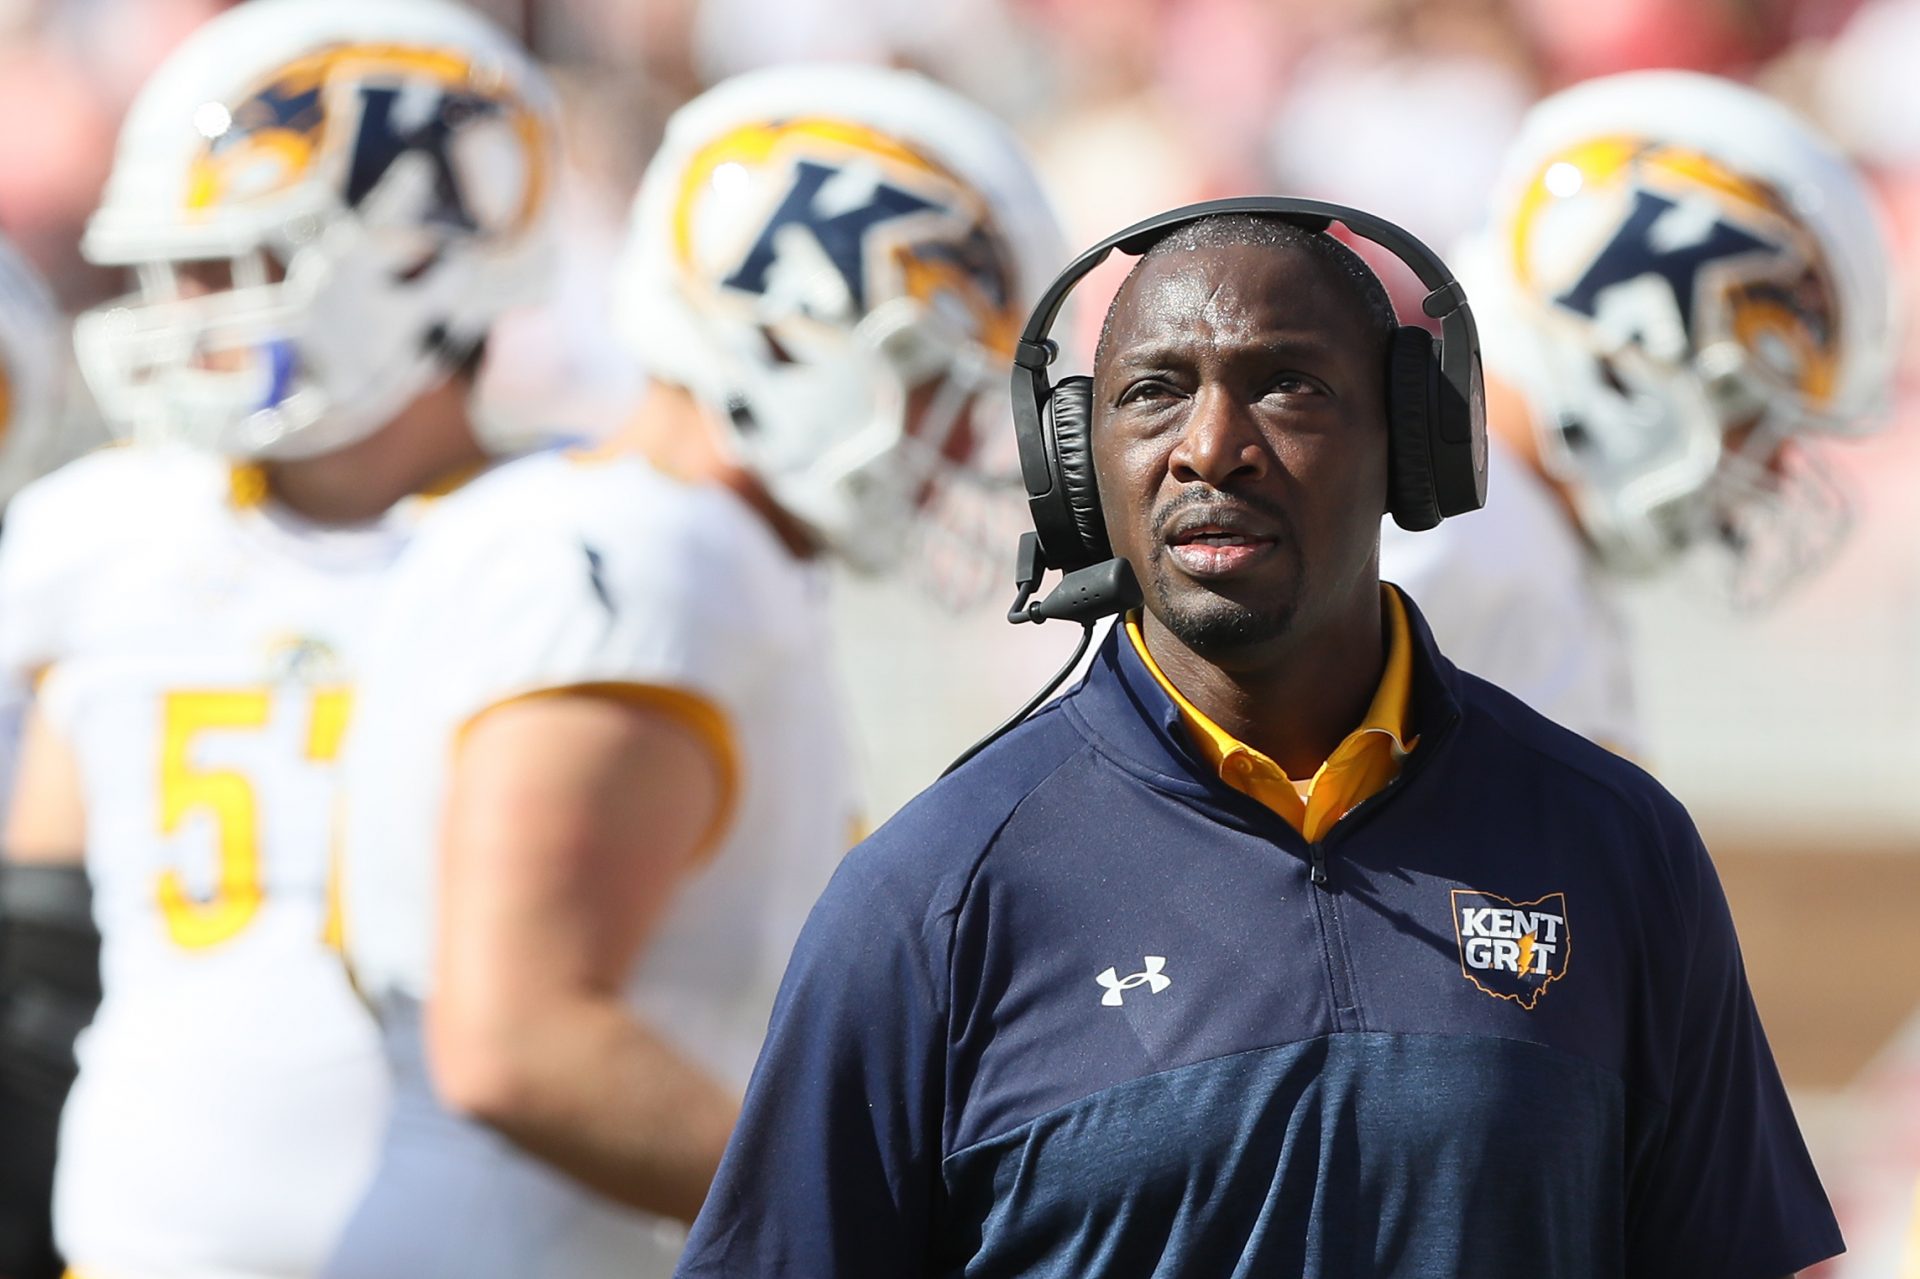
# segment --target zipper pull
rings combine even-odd
[[[1324,850],[1321,844],[1316,842],[1310,846],[1311,863],[1310,882],[1315,886],[1325,887],[1329,881],[1326,867]]]

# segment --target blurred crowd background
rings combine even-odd
[[[475,0],[553,67],[571,119],[562,300],[497,343],[490,389],[505,422],[591,436],[618,418],[638,376],[603,334],[604,283],[632,191],[670,110],[725,75],[771,63],[832,58],[914,66],[969,94],[1010,120],[1030,143],[1076,245],[1189,199],[1272,191],[1331,199],[1389,216],[1444,250],[1476,221],[1501,151],[1530,102],[1588,76],[1639,68],[1685,67],[1737,77],[1774,93],[1822,125],[1872,177],[1892,224],[1907,315],[1901,394],[1885,433],[1831,453],[1858,493],[1858,526],[1839,564],[1764,617],[1732,617],[1696,600],[1684,581],[1630,589],[1654,771],[1689,804],[1709,837],[1742,928],[1752,982],[1854,1251],[1826,1275],[1896,1275],[1920,1176],[1920,662],[1920,126],[1920,0]],[[118,120],[144,77],[221,0],[0,0],[0,221],[73,312],[125,288],[78,257],[79,234],[107,172]],[[945,617],[903,597],[852,584],[842,595],[844,675],[867,755],[871,818],[877,821],[1026,695],[1074,637],[1005,628],[996,607]],[[95,431],[79,398],[73,438]]]

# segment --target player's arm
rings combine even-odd
[[[90,898],[82,859],[85,831],[79,772],[69,749],[36,705],[27,716],[0,855],[0,1131],[8,1135],[0,1150],[0,1273],[37,1273],[51,1262],[49,1214],[58,1117],[74,1075],[73,1042],[92,1016],[99,998],[98,941],[90,916]]]
[[[4,850],[8,862],[78,866],[83,862],[85,835],[84,803],[79,770],[69,745],[54,726],[37,700],[27,707],[4,829]]]
[[[731,784],[729,759],[693,700],[644,699],[598,690],[539,696],[496,705],[471,722],[457,746],[445,812],[436,985],[426,1013],[433,1081],[447,1104],[492,1125],[513,1141],[610,1197],[650,1211],[691,1221],[703,1201],[737,1112],[737,1098],[636,1016],[622,994],[632,966],[655,923],[723,819]]]

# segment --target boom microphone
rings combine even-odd
[[[1095,625],[1102,618],[1140,607],[1145,597],[1130,562],[1118,556],[1068,574],[1044,599],[1029,603],[1047,567],[1036,535],[1030,531],[1021,537],[1016,575],[1019,592],[1006,617],[1012,623],[1064,620],[1081,623],[1084,631],[1071,657],[1036,695],[993,731],[970,747],[942,772],[943,778],[1022,722],[1053,693],[1079,663],[1091,643]]]
[[[1064,620],[1089,625],[1104,617],[1128,611],[1143,604],[1143,593],[1129,561],[1116,557],[1066,575],[1054,590],[1027,610],[1031,621]]]

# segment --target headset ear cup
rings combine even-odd
[[[1403,530],[1422,531],[1440,523],[1442,516],[1435,485],[1433,446],[1438,413],[1437,394],[1438,360],[1432,335],[1417,326],[1401,326],[1394,333],[1390,349],[1387,415],[1389,431],[1388,511]]]
[[[1112,557],[1103,516],[1091,451],[1092,379],[1083,375],[1063,378],[1052,390],[1048,407],[1053,428],[1052,435],[1064,502],[1079,539],[1079,563],[1070,566],[1056,559],[1056,567],[1071,568],[1100,562]]]

